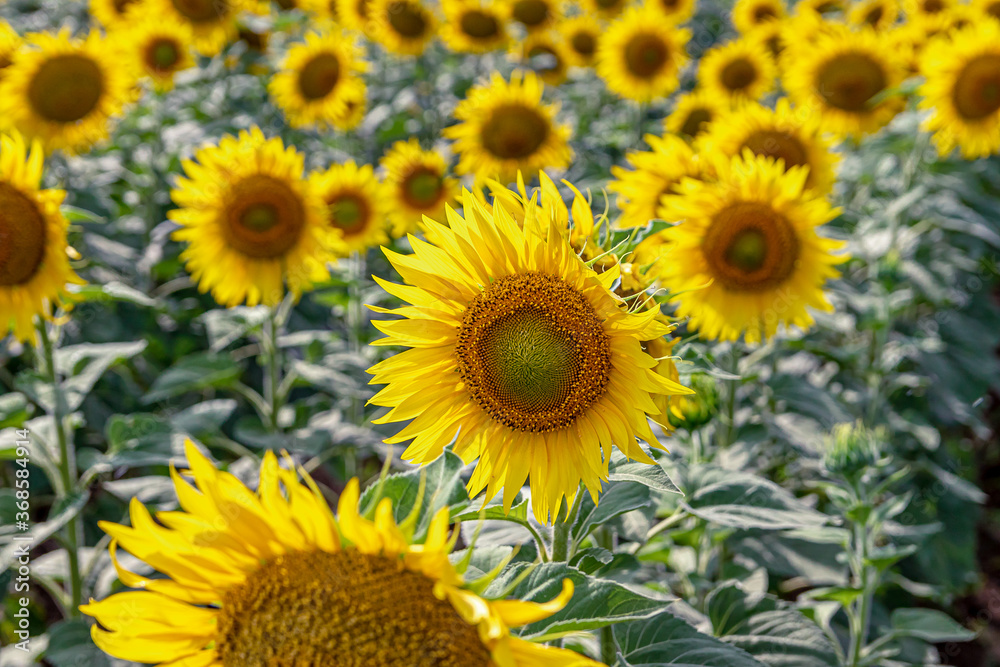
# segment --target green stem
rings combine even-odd
[[[850,643],[847,663],[848,667],[858,667],[861,663],[862,655],[867,639],[871,616],[871,609],[875,590],[878,585],[878,578],[873,568],[867,565],[869,550],[869,530],[866,522],[857,522],[853,527],[854,552],[851,558],[855,584],[862,592],[858,600],[852,603],[853,613],[849,614]]]
[[[52,412],[60,456],[59,465],[60,480],[59,499],[65,498],[76,490],[76,474],[75,451],[70,444],[65,425],[68,409],[64,394],[54,362],[54,346],[44,319],[36,317],[36,329],[42,345],[44,373],[52,384],[54,399],[54,408]],[[79,606],[82,602],[82,581],[78,549],[80,542],[80,525],[75,516],[65,525],[65,541],[69,567],[70,601],[68,614],[71,618],[80,616]]]
[[[567,508],[567,505],[563,504],[553,526],[552,562],[567,562],[572,555],[570,531],[579,511],[584,491],[582,488],[578,488],[572,507]]]
[[[362,297],[366,268],[366,258],[361,252],[354,252],[350,259],[348,318],[348,330],[350,349],[356,358],[362,358],[365,346],[364,333],[365,318]],[[348,479],[356,475],[358,466],[358,452],[356,447],[351,446],[345,449],[344,463],[345,467],[345,473]],[[365,422],[364,403],[356,390],[351,399],[351,411],[353,423],[361,427]]]
[[[720,447],[727,447],[732,444],[735,434],[735,409],[739,378],[735,377],[727,381],[726,404],[725,436],[720,443]],[[739,376],[739,356],[737,347],[738,343],[734,342],[730,351],[731,356],[730,371],[731,375],[735,376]]]
[[[264,331],[263,344],[266,364],[265,368],[264,399],[268,406],[269,427],[272,433],[280,433],[279,420],[279,414],[281,407],[281,393],[279,389],[281,382],[281,364],[280,351],[278,343],[278,324],[276,320],[277,308],[272,308],[268,318],[264,323]]]

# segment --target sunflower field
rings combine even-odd
[[[0,0],[0,667],[667,667],[1000,667],[1000,0],[568,0]]]

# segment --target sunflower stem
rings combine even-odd
[[[721,438],[720,447],[725,448],[732,444],[735,434],[735,412],[736,396],[738,388],[739,377],[739,342],[734,342],[731,347],[730,353],[731,357],[730,364],[730,372],[732,376],[738,376],[727,380],[726,403],[726,416],[724,437]]]
[[[281,407],[281,393],[279,389],[281,382],[281,363],[278,338],[277,308],[272,307],[268,318],[264,323],[264,329],[263,344],[265,356],[265,381],[264,385],[265,401],[268,406],[269,427],[272,433],[280,433],[279,414]]]
[[[567,562],[572,555],[572,548],[570,532],[579,511],[583,495],[583,488],[578,488],[572,507],[562,504],[559,513],[553,526],[552,562]]]
[[[45,321],[42,317],[36,317],[36,328],[41,344],[43,353],[39,370],[50,382],[53,389],[54,405],[51,415],[54,422],[60,456],[59,465],[60,481],[59,500],[66,498],[76,490],[76,476],[75,453],[70,444],[65,425],[68,408],[54,360],[54,345]],[[65,542],[68,560],[70,590],[67,613],[70,618],[80,617],[79,607],[82,602],[82,581],[78,549],[80,542],[80,525],[75,516],[67,522],[65,529]]]

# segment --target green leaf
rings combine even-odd
[[[81,296],[84,300],[104,303],[111,302],[120,302],[131,303],[138,306],[154,308],[160,306],[159,302],[144,293],[117,281],[112,281],[105,284],[98,285],[90,284],[78,287],[73,291]]]
[[[902,547],[890,546],[874,549],[865,560],[866,564],[876,567],[881,572],[885,571],[904,558],[917,552],[918,546],[914,544],[910,544]]]
[[[186,432],[196,436],[205,433],[214,433],[219,431],[223,425],[235,411],[238,406],[237,401],[232,399],[217,399],[198,403],[176,414],[170,418],[170,423],[176,430]]]
[[[481,516],[483,520],[502,520],[511,521],[522,524],[528,524],[528,500],[524,499],[519,502],[515,502],[508,513],[504,512],[502,504],[489,504],[483,510],[482,514],[477,510],[467,511],[457,516],[455,520],[466,521],[478,521]]]
[[[203,391],[210,388],[223,388],[233,386],[242,374],[242,368],[228,356],[209,353],[200,353],[185,357],[161,374],[155,381],[147,394],[143,397],[143,401],[148,404],[183,394]]]
[[[588,492],[584,493],[576,520],[572,528],[572,535],[575,541],[579,542],[599,526],[617,516],[636,509],[649,506],[651,503],[649,487],[635,482],[615,482],[605,486],[599,498],[596,507]]]
[[[834,601],[846,608],[864,593],[863,589],[841,586],[843,587],[833,587],[821,589],[815,589],[811,591],[809,596],[811,599],[823,601]]]
[[[65,393],[68,409],[72,411],[77,409],[103,374],[112,366],[139,354],[146,348],[147,344],[145,340],[130,342],[120,342],[100,344],[81,344],[58,349],[55,353],[55,364],[57,369],[66,379],[62,384]]]
[[[23,545],[35,546],[39,545],[54,534],[73,518],[79,514],[89,498],[89,492],[83,491],[67,496],[59,506],[53,506],[46,521],[33,524],[28,532],[22,534],[23,537],[30,538],[30,541],[16,542],[4,546],[0,551],[0,571],[7,569],[17,556],[17,551]]]
[[[94,644],[91,637],[89,624],[83,620],[70,620],[56,623],[48,630],[49,642],[44,654],[46,662],[54,667],[79,667],[84,664],[90,667],[110,667],[111,663],[107,655]]]
[[[615,626],[614,633],[627,667],[659,667],[670,665],[677,667],[763,667],[762,663],[746,652],[711,636],[699,632],[685,621],[669,612],[664,612],[645,620]]]
[[[209,310],[199,318],[204,322],[209,339],[211,351],[218,352],[250,332],[262,326],[270,316],[270,309],[266,306],[247,307],[241,306],[230,308]]]
[[[485,592],[483,597],[494,598],[505,594],[514,582],[519,581],[509,593],[514,599],[542,602],[551,600],[561,592],[563,579],[569,578],[574,584],[574,593],[566,607],[552,616],[519,629],[522,636],[540,639],[565,633],[591,629],[631,620],[645,619],[665,609],[675,599],[638,586],[627,587],[613,581],[589,577],[579,570],[564,563],[545,563],[538,565],[514,563],[492,582]],[[531,569],[525,577],[525,571]]]
[[[938,610],[921,608],[895,609],[891,614],[890,620],[894,635],[915,637],[931,643],[972,641],[978,634],[963,627],[948,615]]]
[[[636,461],[629,461],[619,452],[615,449],[609,468],[609,481],[628,481],[642,484],[650,489],[670,493],[681,493],[660,464],[646,464]]]

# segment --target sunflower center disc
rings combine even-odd
[[[413,38],[422,36],[426,31],[427,23],[419,8],[406,1],[398,1],[389,4],[387,8],[390,24],[396,32],[404,37]]]
[[[704,124],[711,122],[712,116],[711,112],[702,108],[694,109],[688,115],[680,129],[680,133],[684,135],[692,138],[698,135],[702,130]]]
[[[859,112],[866,110],[870,99],[887,87],[886,75],[881,65],[866,54],[858,53],[848,53],[833,58],[822,67],[817,76],[817,91],[830,105],[846,111]]]
[[[884,10],[882,6],[876,6],[865,15],[865,22],[872,26],[878,25],[884,14]]]
[[[479,10],[473,9],[465,12],[462,16],[460,21],[462,33],[474,38],[481,39],[497,36],[499,29],[499,24],[495,17]]]
[[[1000,110],[1000,56],[989,54],[980,56],[968,62],[959,74],[953,90],[953,101],[958,112],[965,119],[976,120],[986,117]]]
[[[6,183],[0,183],[0,286],[13,286],[25,283],[33,277],[42,262],[45,250],[46,230],[45,222],[36,204],[14,187]]]
[[[544,45],[537,45],[530,49],[527,55],[535,70],[541,72],[550,72],[559,70],[559,59],[558,55],[551,47]]]
[[[808,157],[805,148],[799,140],[790,134],[773,130],[763,130],[755,132],[748,137],[743,144],[742,148],[748,148],[756,155],[784,160],[785,169],[800,166],[808,165]]]
[[[362,230],[365,226],[368,216],[367,206],[364,201],[353,195],[348,194],[339,197],[329,204],[332,225],[343,231],[349,236]]]
[[[172,69],[176,64],[179,59],[179,51],[176,44],[172,41],[168,40],[158,40],[152,44],[148,54],[148,62],[152,69],[166,71]]]
[[[501,159],[521,159],[530,156],[543,145],[548,135],[549,129],[548,121],[536,110],[525,106],[512,104],[497,107],[484,124],[482,132],[482,142],[487,151]]]
[[[305,214],[303,204],[299,196],[286,184],[269,176],[255,175],[241,180],[231,187],[226,207],[224,233],[230,246],[251,258],[271,259],[283,255],[297,243],[305,222]]]
[[[403,187],[404,197],[409,204],[416,208],[425,208],[436,204],[440,198],[442,186],[442,177],[437,173],[429,169],[419,169],[410,174],[407,178]]]
[[[799,242],[794,230],[786,219],[766,204],[754,202],[739,202],[724,208],[716,214],[702,243],[702,249],[713,276],[726,288],[733,291],[761,291],[773,288],[784,282],[793,273],[799,254]]]
[[[625,51],[625,60],[627,68],[638,77],[647,78],[652,76],[660,71],[667,61],[668,57],[667,45],[658,36],[650,34],[641,34],[632,38],[626,46]]]
[[[996,18],[1000,19],[1000,2],[995,2],[988,5],[985,10],[987,13]]]
[[[577,32],[572,36],[571,45],[575,52],[581,55],[589,57],[595,53],[596,47],[596,42],[593,35],[583,32]]]
[[[38,115],[48,121],[60,123],[73,123],[83,118],[96,108],[104,91],[104,77],[99,67],[90,57],[69,54],[54,57],[43,63],[36,72],[29,85],[28,98],[32,107]]]
[[[339,80],[340,72],[340,61],[335,55],[328,53],[323,53],[316,56],[311,60],[300,70],[298,78],[299,90],[303,97],[308,100],[317,100],[326,97],[334,88]]]
[[[622,0],[597,0],[597,5],[603,9],[611,9],[616,7],[620,5]]]
[[[353,548],[331,553],[319,551],[292,553],[276,558],[249,576],[246,582],[226,593],[219,616],[217,649],[224,667],[311,667],[324,664],[340,667],[484,667],[490,663],[490,654],[479,638],[476,627],[464,621],[447,601],[438,600],[433,593],[434,582],[426,576],[407,570],[399,559],[362,554]]]
[[[221,0],[171,0],[174,7],[179,13],[194,23],[204,23],[216,21],[228,13],[228,7],[225,1]]]
[[[113,0],[113,5],[117,14],[122,15],[130,4],[136,0]]]
[[[777,18],[778,16],[774,9],[768,6],[757,6],[753,13],[754,22],[759,23]]]
[[[935,14],[940,12],[944,10],[945,6],[941,0],[926,0],[923,4],[923,8],[925,12],[931,14]]]
[[[722,84],[730,91],[741,91],[752,84],[757,78],[757,71],[755,66],[750,62],[744,59],[736,59],[726,65],[723,69],[720,76]]]
[[[549,17],[549,7],[547,3],[542,0],[520,0],[514,4],[512,11],[512,15],[514,19],[527,26],[534,26],[542,23]]]
[[[459,372],[472,398],[494,419],[513,429],[534,432],[551,431],[566,427],[603,395],[609,380],[611,367],[610,341],[596,313],[583,295],[558,277],[533,272],[503,277],[494,281],[469,304],[459,331],[456,352]]]

